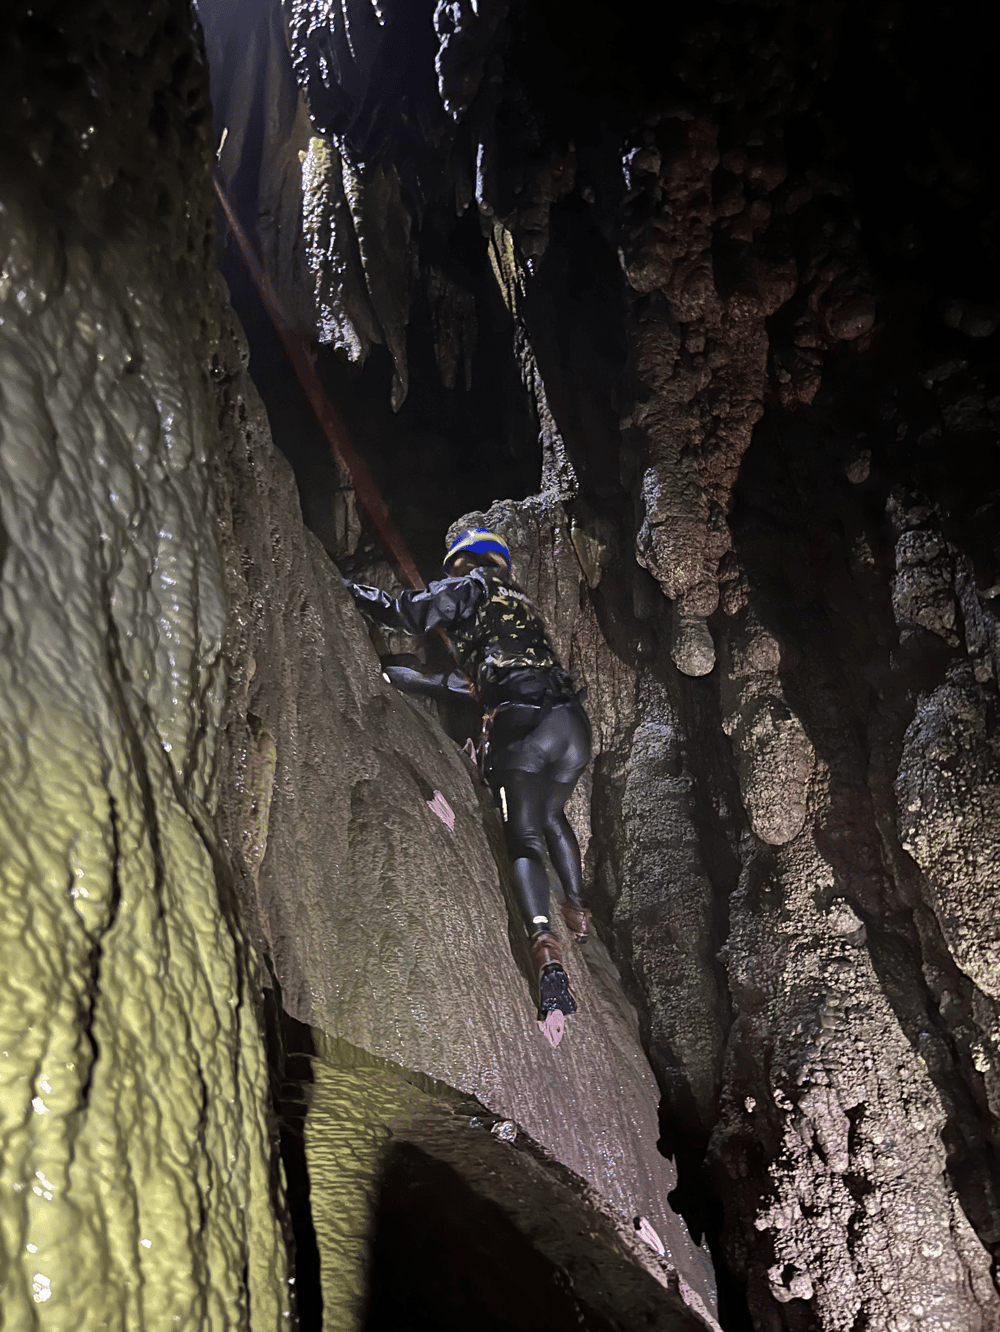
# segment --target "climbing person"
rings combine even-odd
[[[514,579],[510,551],[500,536],[484,528],[463,531],[446,553],[442,578],[421,591],[392,595],[378,588],[344,582],[359,607],[377,623],[415,636],[439,629],[448,633],[460,670],[433,676],[408,666],[387,667],[386,677],[403,690],[427,694],[474,694],[483,712],[484,773],[502,817],[515,894],[526,929],[538,981],[540,1026],[576,1011],[559,942],[552,927],[544,853],[546,846],[566,896],[560,907],[569,932],[581,943],[587,938],[591,913],[581,904],[582,870],[579,844],[563,809],[591,756],[590,725],[572,679],[558,661],[538,611]],[[554,1045],[562,1031],[560,1025],[554,1035],[545,1032]]]

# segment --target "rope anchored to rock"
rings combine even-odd
[[[380,538],[399,568],[404,580],[411,589],[421,591],[426,586],[364,460],[349,437],[346,425],[333,405],[318,376],[308,342],[295,329],[268,274],[259,259],[234,211],[218,172],[212,175],[215,193],[252,281],[331,448],[332,453],[354,491],[357,501],[368,515]]]
[[[404,582],[414,591],[423,591],[426,585],[363,458],[351,440],[345,423],[331,401],[317,373],[309,343],[295,329],[268,274],[237,217],[217,169],[213,174],[213,185],[216,196],[250,277],[329,444],[334,457],[388,552],[398,566]],[[474,682],[465,675],[448,635],[439,627],[437,633],[467,681],[469,697],[477,697]]]

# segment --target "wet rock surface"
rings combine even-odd
[[[283,1004],[295,1020],[388,1064],[473,1095],[495,1115],[512,1119],[552,1156],[594,1186],[624,1218],[646,1215],[667,1246],[669,1261],[706,1310],[715,1302],[710,1266],[666,1201],[677,1172],[657,1150],[656,1087],[640,1043],[637,1021],[599,939],[578,950],[564,937],[568,971],[580,1008],[559,1048],[550,1050],[538,1033],[526,943],[516,910],[508,903],[500,823],[465,756],[426,711],[385,684],[365,627],[319,542],[302,527],[293,477],[268,440],[261,408],[233,338],[224,352],[227,509],[233,513],[229,566],[237,632],[229,643],[234,706],[225,743],[240,776],[226,822],[230,847],[243,867],[244,901],[257,905]],[[357,1287],[367,1233],[366,1201],[379,1163],[374,1153],[355,1186],[361,1190],[353,1221],[342,1221],[324,1261],[345,1273],[345,1292]],[[245,837],[245,812],[272,781],[265,852]],[[262,734],[274,739],[271,765],[254,762]],[[314,1180],[315,1207],[340,1208],[338,1185],[324,1200]],[[567,542],[563,576],[581,582],[579,566]]]
[[[3,1322],[11,1328],[281,1328],[290,1319],[289,1262],[279,1215],[281,1188],[273,1157],[259,959],[250,948],[215,825],[218,741],[227,688],[222,653],[227,611],[209,463],[216,435],[210,362],[215,312],[210,201],[207,81],[197,59],[197,34],[187,5],[164,3],[129,12],[106,5],[6,6],[2,21],[0,244],[0,941],[4,981],[0,1012],[0,1239]]]
[[[288,1322],[286,1212],[269,1116],[261,980],[315,1036],[316,1073],[303,1089],[313,1195],[294,1204],[321,1247],[329,1325],[355,1321],[379,1224],[404,1225],[392,1188],[498,1207],[554,1287],[581,1277],[557,1314],[613,1327],[619,1314],[592,1292],[613,1279],[631,1310],[684,1328],[713,1283],[670,1202],[714,1251],[724,1329],[989,1331],[998,1324],[1000,1008],[996,974],[998,593],[998,266],[987,46],[971,1],[935,26],[891,3],[736,4],[671,20],[656,44],[642,11],[531,3],[292,3],[208,31],[208,48],[232,76],[216,89],[221,173],[417,554],[431,573],[446,529],[463,510],[502,529],[562,655],[588,689],[596,763],[573,800],[599,938],[572,966],[582,1008],[556,1052],[537,1037],[520,934],[510,921],[497,819],[435,718],[390,691],[333,566],[389,576],[348,489],[316,439],[241,279],[227,266],[277,440],[294,464],[313,538],[303,531],[289,472],[271,451],[240,337],[211,281],[208,118],[198,36],[185,5],[15,5],[4,17],[0,301],[0,537],[4,939],[3,1312],[27,1326],[274,1326]],[[667,1268],[643,1266],[621,1237],[635,1209],[668,1241]],[[513,1197],[521,1188],[561,1222],[556,1239]],[[491,1127],[453,1125],[472,1096]]]

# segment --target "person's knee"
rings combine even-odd
[[[572,830],[563,810],[552,811],[547,815],[544,827],[547,842],[560,842],[567,840],[567,834],[572,835]]]
[[[543,830],[534,827],[518,826],[508,823],[505,827],[508,850],[512,859],[521,857],[538,861],[542,860],[546,850]]]

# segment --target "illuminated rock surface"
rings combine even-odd
[[[337,570],[389,576],[227,253],[224,259],[276,440],[293,464],[312,535],[303,530],[290,470],[272,449],[239,334],[214,275],[205,71],[186,5],[19,3],[0,18],[0,872],[5,988],[0,1003],[0,1274],[4,1325],[19,1329],[288,1327],[293,1270],[303,1327],[385,1326],[510,1313],[496,1273],[516,1267],[522,1310],[545,1326],[703,1328],[713,1277],[666,1196],[714,1249],[724,1332],[994,1332],[1000,1311],[991,1269],[1000,1253],[1000,988],[996,965],[1000,519],[997,258],[986,53],[971,0],[936,27],[890,4],[731,4],[714,13],[655,12],[538,2],[249,5],[207,34],[226,139],[219,166],[292,312],[426,571],[459,512],[478,513],[506,533],[565,659],[587,686],[597,757],[573,801],[599,937],[571,965],[582,1008],[555,1052],[536,1033],[520,929],[509,922],[497,820],[433,715],[389,690]],[[642,1213],[667,1244],[663,1263],[628,1228]],[[271,1105],[278,1084],[287,1197]]]
[[[238,811],[253,806],[255,771],[273,784],[266,852],[257,870],[258,839],[242,850],[287,1012],[331,1041],[478,1098],[495,1115],[512,1119],[550,1154],[592,1184],[625,1219],[646,1215],[667,1246],[668,1260],[709,1306],[714,1298],[709,1258],[695,1248],[666,1199],[677,1173],[657,1150],[656,1085],[639,1041],[638,1023],[599,940],[580,951],[565,937],[567,964],[580,1008],[559,1048],[551,1051],[538,1034],[524,930],[509,912],[496,863],[504,864],[500,824],[464,756],[425,711],[385,684],[361,619],[317,540],[302,528],[291,471],[269,446],[258,401],[248,379],[238,376],[230,387],[225,422],[235,551],[240,553],[237,699],[245,699],[231,725],[229,744],[239,754],[241,732],[251,756],[263,736],[273,737],[277,766],[246,767]],[[362,1259],[366,1222],[363,1174],[354,1222],[345,1225],[351,1263]],[[455,816],[452,827],[429,807],[438,792]],[[346,1263],[341,1251],[321,1248],[323,1262]],[[312,1196],[323,1194],[323,1172],[316,1167]],[[379,1155],[373,1151],[366,1167],[374,1180]],[[326,1209],[341,1190],[331,1181]],[[231,824],[234,841],[241,828],[239,811]]]
[[[101,5],[75,5],[57,30],[24,8],[4,36],[4,190],[0,208],[3,306],[0,327],[0,645],[0,927],[4,980],[0,1027],[0,1259],[3,1324],[11,1329],[287,1327],[288,1271],[270,1137],[259,965],[249,949],[215,827],[217,742],[227,687],[223,653],[227,613],[210,464],[218,436],[209,366],[215,309],[204,78],[194,59],[195,32],[184,4],[163,4],[123,20]]]

